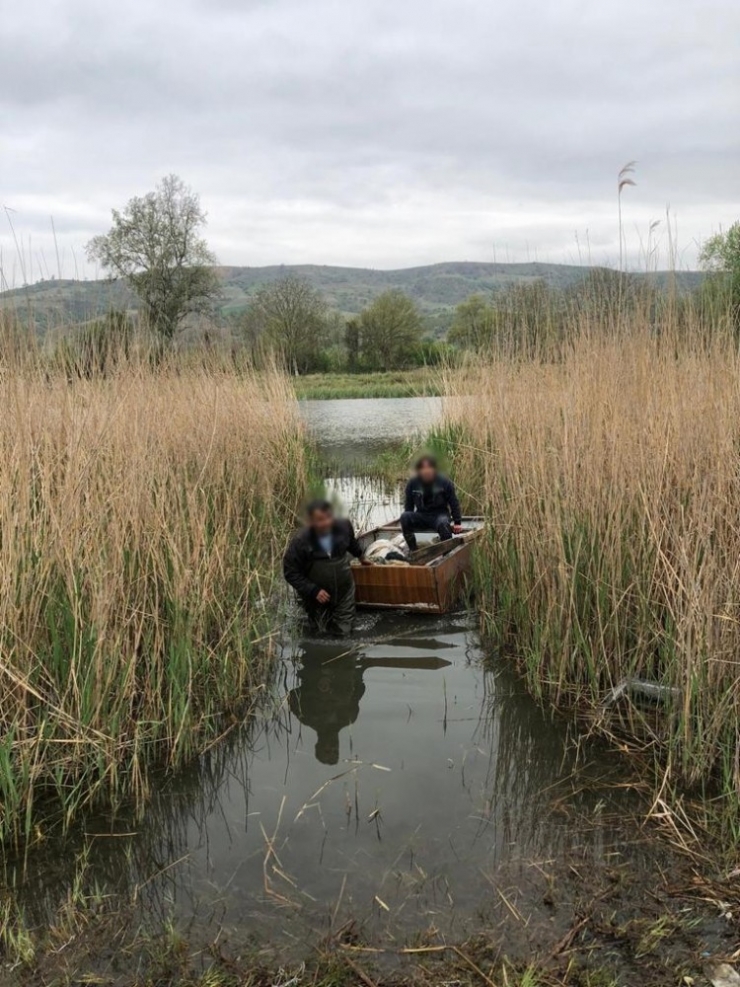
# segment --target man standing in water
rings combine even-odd
[[[348,555],[361,559],[363,553],[350,521],[336,518],[331,504],[325,500],[315,500],[307,505],[306,514],[307,524],[290,542],[283,559],[283,571],[286,581],[296,590],[312,624],[320,631],[346,636],[351,633],[355,615],[355,588]]]
[[[442,541],[451,539],[454,535],[462,532],[462,518],[460,506],[454,485],[451,480],[439,473],[435,458],[430,455],[424,455],[416,463],[415,474],[408,482],[405,493],[405,508],[401,518],[401,528],[410,551],[417,549],[416,531],[436,531]]]

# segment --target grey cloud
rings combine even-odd
[[[4,36],[0,69],[0,203],[14,207],[17,227],[42,247],[52,212],[69,254],[106,225],[110,208],[151,187],[164,172],[177,171],[199,191],[211,217],[209,235],[225,262],[253,264],[300,260],[391,266],[449,259],[489,259],[495,244],[513,260],[533,255],[573,260],[586,236],[601,259],[615,256],[615,171],[629,158],[639,158],[638,187],[625,193],[625,212],[632,227],[643,229],[671,203],[689,245],[739,214],[740,76],[736,47],[740,17],[735,0],[620,0],[588,5],[580,0],[456,0],[338,2],[334,0],[185,0],[133,0],[119,7],[79,0],[53,6],[36,0],[20,5],[0,0]],[[6,257],[14,247],[0,213],[0,244]]]

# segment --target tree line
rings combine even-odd
[[[673,306],[674,323],[698,318],[710,328],[726,323],[740,336],[740,222],[707,241],[699,258],[708,275],[696,293],[659,291],[649,279],[607,269],[591,269],[579,285],[561,291],[540,280],[487,295],[474,295],[457,307],[446,342],[425,338],[425,319],[413,300],[398,290],[386,291],[359,313],[348,318],[330,309],[322,295],[308,281],[291,275],[258,289],[245,310],[226,317],[232,344],[247,350],[255,362],[278,354],[292,372],[300,374],[321,371],[386,371],[451,360],[461,350],[507,346],[529,353],[566,339],[580,321],[611,325],[638,311],[658,326],[666,305]],[[220,283],[215,258],[202,234],[207,219],[197,195],[173,174],[145,196],[132,198],[122,210],[113,210],[111,230],[89,242],[87,255],[113,276],[125,279],[140,300],[140,318],[163,347],[171,344],[179,329],[193,316],[209,316],[214,326],[219,320]],[[110,334],[120,335],[128,343],[132,326],[117,314],[86,329],[85,346],[110,348]],[[212,342],[206,330],[203,340]]]
[[[248,350],[255,361],[279,355],[290,370],[298,374],[324,370],[385,371],[438,362],[447,356],[446,345],[426,338],[424,319],[415,302],[400,291],[386,291],[357,315],[347,319],[330,309],[322,295],[307,281],[292,275],[258,289],[247,308],[226,318],[233,342]],[[190,316],[208,316],[217,325],[220,287],[215,258],[202,235],[206,220],[198,196],[175,175],[168,176],[148,195],[131,199],[123,210],[114,210],[111,230],[88,243],[87,256],[113,276],[126,280],[140,301],[140,315],[145,326],[165,344],[172,343],[177,331]],[[108,325],[111,332],[121,332],[121,320],[119,314],[85,330],[85,346],[98,345]],[[207,330],[204,341],[211,341]]]
[[[358,315],[347,318],[329,308],[320,292],[304,279],[290,275],[259,289],[246,309],[230,318],[231,337],[240,345],[247,348],[256,362],[268,355],[280,354],[291,371],[298,374],[322,371],[386,371],[439,362],[447,356],[448,347],[444,343],[424,338],[425,328],[423,318],[414,301],[400,291],[388,291],[380,295]]]
[[[593,268],[576,284],[564,289],[554,288],[541,280],[514,285],[493,295],[474,294],[458,306],[446,340],[456,350],[504,351],[529,356],[547,353],[571,341],[578,332],[599,331],[614,332],[636,323],[662,331],[669,324],[679,335],[700,334],[704,339],[720,333],[733,333],[740,343],[740,287],[735,287],[731,276],[723,269],[708,273],[697,289],[690,291],[678,284],[660,285],[645,275],[637,276],[605,268]]]

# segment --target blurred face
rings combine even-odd
[[[430,484],[435,480],[437,473],[436,469],[432,464],[425,462],[421,464],[418,470],[418,475],[422,482],[426,484]]]
[[[309,517],[309,524],[318,536],[323,536],[329,534],[332,528],[334,516],[332,511],[324,511],[316,510]]]

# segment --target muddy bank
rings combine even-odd
[[[251,936],[243,925],[232,925],[215,915],[208,924],[169,923],[154,931],[133,901],[125,907],[84,892],[40,935],[38,959],[7,968],[2,982],[10,987],[92,984],[114,987],[275,985],[296,987],[363,983],[367,987],[407,984],[560,985],[607,987],[611,985],[708,985],[707,964],[733,959],[737,943],[737,893],[731,884],[708,886],[698,863],[665,853],[640,869],[609,850],[602,865],[595,868],[575,850],[566,860],[530,860],[498,883],[482,901],[477,933],[461,939],[441,935],[432,920],[413,937],[400,937],[391,926],[369,936],[367,925],[340,911],[312,927],[309,922],[288,946]],[[654,850],[655,844],[635,827],[635,838]]]

